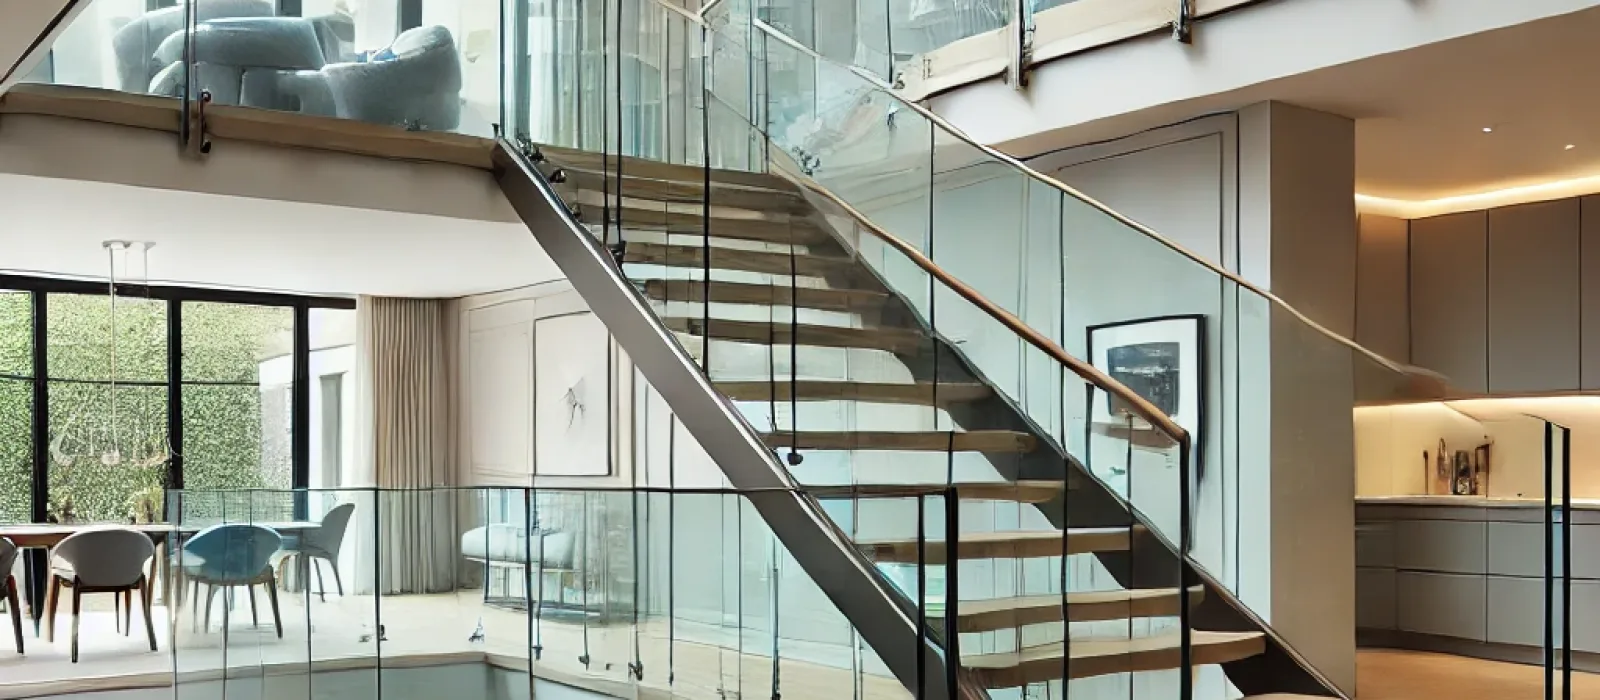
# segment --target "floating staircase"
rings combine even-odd
[[[896,497],[925,505],[954,495],[958,511],[989,503],[994,512],[1017,513],[1021,528],[963,519],[950,543],[943,534],[853,538],[867,559],[883,566],[917,566],[954,573],[967,566],[1052,567],[1059,584],[1049,590],[973,591],[966,585],[956,601],[922,600],[931,629],[953,625],[963,672],[981,688],[997,689],[1181,667],[1183,632],[1173,624],[1188,599],[1192,664],[1222,666],[1232,683],[1249,698],[1276,691],[1278,700],[1328,694],[1222,593],[1200,585],[1181,591],[1183,558],[1150,534],[1126,504],[1021,414],[951,343],[930,330],[910,304],[852,252],[793,183],[775,176],[697,168],[611,156],[609,175],[601,175],[602,159],[593,154],[544,148],[547,172],[574,215],[612,250],[625,275],[655,307],[656,313],[706,370],[715,388],[742,410],[814,498],[866,508]],[[1064,571],[1086,557],[1111,578],[1100,589],[1074,590]],[[994,480],[958,478],[953,464],[965,454],[993,465]],[[817,461],[830,468],[828,477],[816,479],[810,470]],[[836,467],[842,463],[852,472],[841,482]]]

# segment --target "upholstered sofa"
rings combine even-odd
[[[344,118],[421,130],[449,130],[459,126],[462,82],[460,58],[450,31],[438,25],[403,31],[388,47],[364,55],[353,52],[353,22],[343,14],[309,18],[273,17],[267,0],[197,0],[200,18],[193,35],[194,70],[184,71],[185,35],[180,7],[152,11],[120,30],[114,40],[124,89],[171,96],[182,95],[184,74],[192,76],[194,93],[209,91],[215,104],[237,105]],[[152,45],[152,39],[163,31],[168,32]]]
[[[490,524],[468,530],[460,538],[461,554],[468,559],[493,566],[505,566],[519,568],[532,564],[538,564],[545,568],[569,570],[574,568],[574,538],[571,532],[549,531],[534,531],[539,538],[530,542],[527,529],[515,524]]]
[[[181,35],[184,25],[184,4],[150,11],[121,27],[113,36],[112,42],[119,75],[119,88],[126,92],[146,92],[155,76],[171,63],[156,59],[156,49],[176,32]],[[276,13],[272,0],[196,0],[197,21],[204,22],[220,18],[251,17],[271,17]]]

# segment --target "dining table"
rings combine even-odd
[[[35,563],[32,558],[25,558],[27,570],[24,580],[24,599],[34,622],[36,635],[40,629],[44,612],[44,586],[49,570],[48,551],[72,534],[86,530],[110,526],[128,528],[141,532],[151,539],[157,549],[157,555],[152,559],[151,574],[162,579],[164,602],[172,599],[171,558],[165,553],[171,544],[182,541],[216,522],[179,524],[163,523],[121,524],[116,523],[82,524],[27,523],[17,524],[0,524],[0,536],[9,539],[21,549],[45,552],[41,569],[35,571]],[[284,535],[297,535],[321,526],[319,521],[264,521],[250,523],[264,526]],[[146,590],[154,591],[153,585]]]

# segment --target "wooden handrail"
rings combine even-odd
[[[876,224],[837,194],[817,183],[779,170],[779,175],[827,200],[854,220],[857,225],[899,252],[942,284],[1087,382],[1115,396],[1129,405],[1138,416],[1170,437],[1175,444],[1189,440],[1189,433],[1148,400],[1094,366],[1071,355],[1058,344],[1024,322],[1014,314],[999,306],[928,258],[922,251]]]
[[[1038,171],[1016,158],[975,140],[957,127],[917,102],[905,100],[885,85],[879,77],[857,66],[839,66],[850,71],[894,101],[897,107],[911,111],[983,154],[1086,204],[1216,274],[1258,295],[1287,312],[1312,329],[1362,355],[1379,365],[1402,375],[1409,373],[1406,368],[1317,323],[1272,293],[1219,266],[1148,227],[1126,216],[1058,179]],[[838,64],[797,42],[782,32],[757,19],[752,24],[771,37],[807,55],[816,61]]]

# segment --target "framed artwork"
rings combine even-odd
[[[1200,441],[1202,433],[1205,400],[1204,315],[1180,315],[1138,319],[1088,327],[1088,346],[1090,363],[1153,404],[1189,432],[1192,440],[1191,453],[1197,483],[1202,478]],[[1125,401],[1104,391],[1096,390],[1090,409],[1090,427],[1093,432],[1129,439],[1137,447],[1160,448],[1170,443],[1151,426],[1134,414]]]

